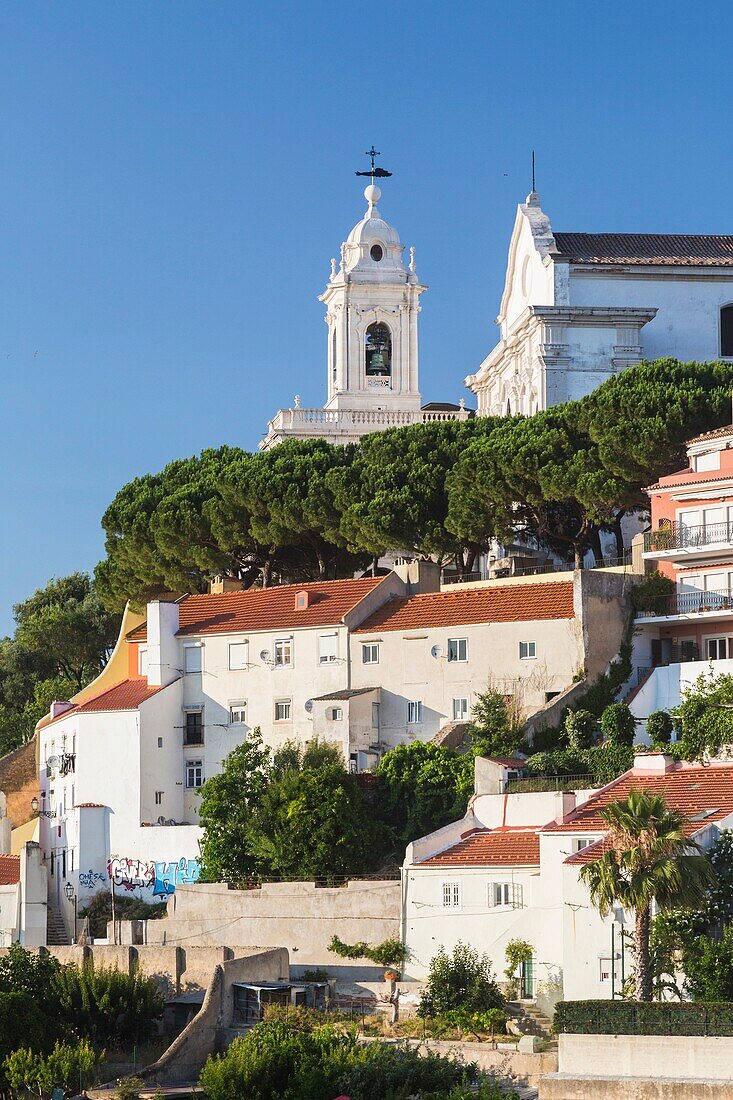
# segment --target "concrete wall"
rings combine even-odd
[[[179,887],[168,903],[169,916],[165,920],[147,922],[148,945],[156,937],[163,943],[184,942],[188,947],[255,943],[261,947],[287,947],[291,954],[292,970],[296,976],[307,968],[325,967],[331,976],[342,980],[377,982],[382,979],[384,969],[365,960],[346,960],[328,951],[328,943],[335,934],[348,943],[363,941],[373,944],[401,936],[401,882],[388,880],[352,881],[342,888],[317,888],[314,883],[292,882],[263,884],[260,889],[245,891],[229,890],[225,884],[205,884]]]
[[[623,1077],[675,1078],[701,1078],[732,1082],[733,1074],[733,1037],[708,1036],[612,1035],[590,1035],[560,1034],[559,1039],[559,1072],[576,1074],[606,1074]]]

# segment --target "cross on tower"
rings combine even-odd
[[[365,155],[370,157],[371,165],[370,170],[366,171],[358,171],[354,174],[358,176],[370,176],[373,184],[375,178],[383,178],[391,176],[392,173],[380,167],[375,166],[375,158],[381,155],[381,152],[377,151],[372,143],[370,150],[366,151]]]

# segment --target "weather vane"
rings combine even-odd
[[[367,171],[358,171],[354,173],[358,176],[370,176],[373,184],[374,178],[383,178],[390,177],[392,173],[380,167],[375,166],[375,158],[381,155],[380,151],[375,150],[373,143],[371,149],[364,154],[370,158],[371,162],[371,168]]]

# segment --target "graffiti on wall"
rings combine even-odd
[[[174,893],[176,885],[193,884],[198,880],[200,872],[199,861],[181,857],[176,861],[148,861],[125,857],[117,857],[109,860],[107,869],[109,877],[116,886],[128,891],[140,889],[150,889],[155,897],[167,897]]]
[[[78,879],[80,888],[90,889],[94,889],[97,883],[106,885],[107,878],[102,872],[98,872],[90,869],[88,871],[79,873]]]

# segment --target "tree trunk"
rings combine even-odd
[[[635,926],[635,950],[636,972],[635,980],[637,1000],[648,1002],[652,1001],[652,978],[650,960],[649,940],[650,936],[650,913],[649,906],[636,911]]]
[[[615,514],[613,525],[613,531],[616,543],[616,554],[619,559],[622,559],[624,555],[624,542],[621,524],[623,518],[625,514],[625,509],[621,509]]]
[[[373,577],[377,577],[378,573],[378,557],[375,556],[372,560],[372,565],[371,569]]]
[[[604,566],[604,559],[599,528],[594,526],[589,540],[590,542],[590,547],[594,555],[596,565],[600,566]]]

